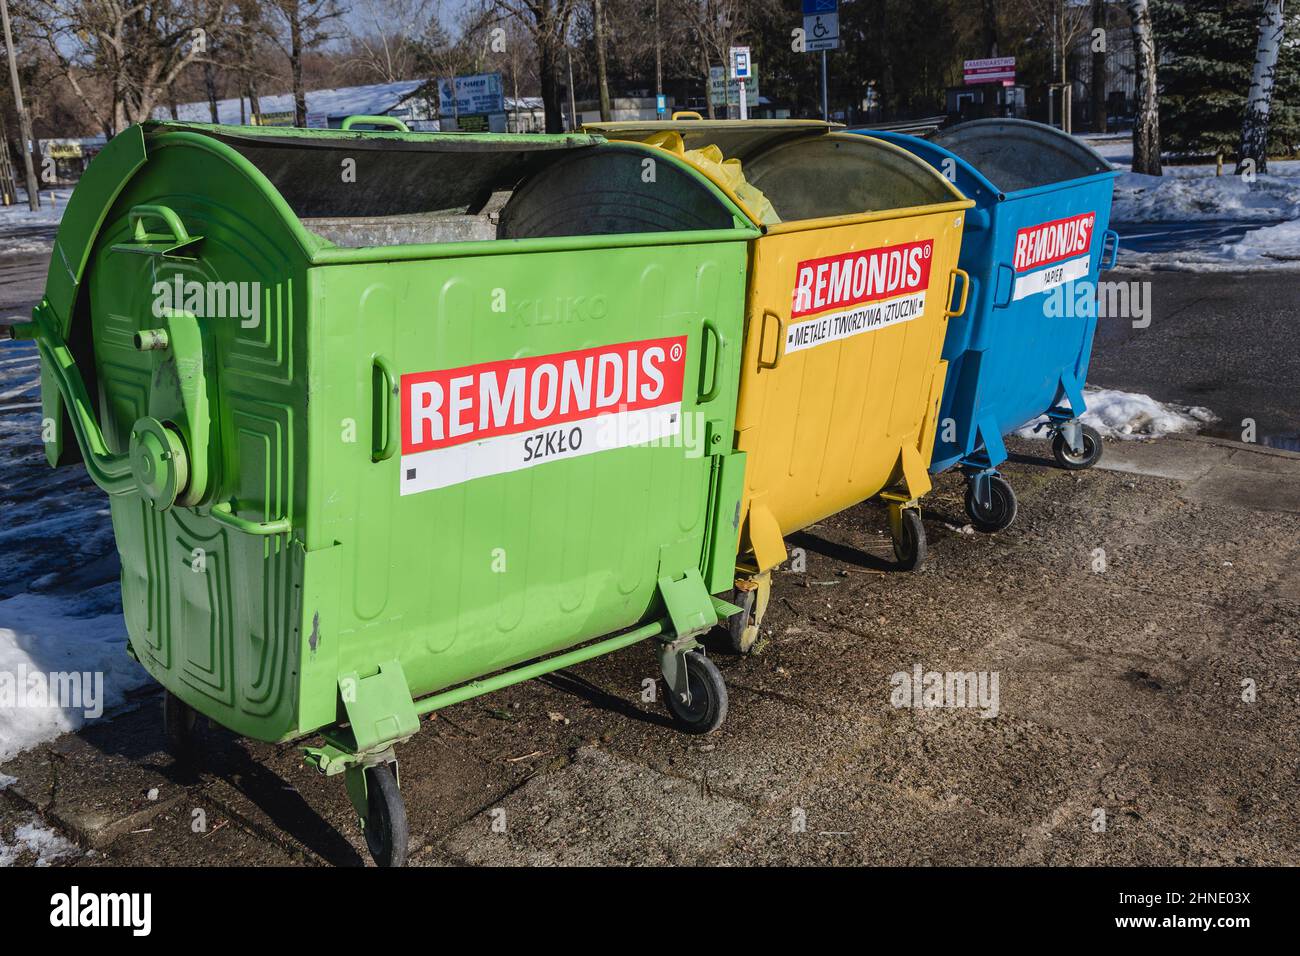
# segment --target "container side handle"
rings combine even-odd
[[[776,369],[784,354],[784,347],[786,332],[786,323],[774,310],[764,308],[761,319],[762,324],[758,351],[757,366],[761,369]],[[768,320],[769,316],[777,322],[777,336],[774,355],[769,362],[763,358],[767,338]]]
[[[291,532],[291,523],[288,517],[277,519],[272,521],[258,522],[240,517],[233,512],[233,508],[231,502],[222,502],[213,506],[210,512],[210,517],[235,530],[253,535],[267,536]]]
[[[372,356],[373,369],[379,373],[380,383],[380,390],[376,397],[373,419],[377,434],[383,437],[377,449],[372,441],[372,461],[377,463],[392,458],[396,449],[396,443],[400,428],[397,418],[399,404],[396,400],[398,392],[397,379],[388,360],[380,355],[376,354]]]
[[[190,260],[194,258],[191,254],[203,237],[191,235],[177,213],[168,206],[159,204],[141,204],[131,208],[127,214],[131,232],[131,241],[113,244],[113,251],[159,256],[167,258]],[[166,229],[160,233],[150,232],[146,227],[146,222],[160,221]]]
[[[1005,308],[1011,303],[1015,285],[1015,271],[1011,266],[1004,264],[998,264],[995,286],[993,292],[994,308],[1000,309]]]
[[[698,395],[696,404],[706,404],[715,400],[719,393],[723,376],[723,357],[726,346],[726,342],[717,326],[712,320],[705,318],[702,324],[702,342],[710,337],[714,340],[713,357],[709,390]]]
[[[400,132],[410,132],[409,127],[401,120],[395,117],[357,114],[349,116],[342,121],[341,129],[345,131],[351,130],[356,125],[366,125],[383,127]]]
[[[684,120],[693,120],[702,121],[703,117],[699,112],[693,111],[674,111],[671,115],[671,121]]]
[[[945,306],[945,316],[950,318],[962,315],[966,311],[969,295],[971,282],[969,274],[961,268],[954,268],[951,272],[946,301],[949,304]],[[961,295],[959,303],[955,309],[950,307],[956,283],[959,276],[961,280]]]
[[[1103,243],[1102,263],[1100,267],[1103,271],[1116,268],[1120,243],[1120,235],[1114,230],[1109,229],[1104,232]],[[1109,258],[1107,254],[1107,247],[1109,243]]]
[[[52,318],[46,315],[42,304],[33,311],[34,327],[31,337],[35,339],[39,351],[61,394],[88,472],[97,485],[109,495],[123,494],[135,490],[135,481],[128,455],[113,454],[109,448],[74,357]]]

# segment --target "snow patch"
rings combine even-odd
[[[12,844],[0,836],[0,867],[10,867],[21,860],[36,866],[48,866],[53,862],[77,853],[79,848],[55,831],[42,826],[35,817],[31,822],[19,825],[14,831]]]
[[[86,707],[58,706],[58,701],[44,701],[44,694],[23,692],[35,686],[31,680],[46,681],[51,673],[102,674],[102,709],[107,714],[125,705],[128,692],[148,685],[152,679],[125,651],[126,635],[124,622],[119,612],[88,616],[77,602],[24,592],[0,603],[0,680],[17,699],[0,708],[0,762],[42,742],[79,729],[91,721]]]
[[[1117,390],[1087,388],[1083,394],[1088,409],[1081,417],[1082,422],[1098,430],[1103,436],[1118,439],[1143,439],[1183,433],[1195,433],[1201,426],[1219,420],[1215,414],[1203,406],[1185,406],[1169,403],[1162,403],[1146,395]],[[1035,426],[1048,420],[1045,415],[1015,431],[1016,436],[1028,438],[1046,438],[1050,433],[1045,429],[1034,432]]]

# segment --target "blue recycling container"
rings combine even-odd
[[[1119,236],[1108,228],[1116,170],[1092,148],[1053,127],[1016,119],[987,119],[956,125],[924,139],[892,132],[859,131],[906,148],[947,176],[976,206],[966,216],[959,266],[971,276],[966,313],[950,320],[943,352],[948,368],[931,471],[936,474],[959,465],[968,478],[966,510],[975,528],[988,532],[1004,529],[1015,517],[1017,505],[1013,490],[996,469],[1007,457],[1003,436],[1046,414],[1057,463],[1070,470],[1090,467],[1101,457],[1101,435],[1078,420],[1086,408],[1083,395],[1096,323],[1096,283],[1101,270],[1115,267]]]

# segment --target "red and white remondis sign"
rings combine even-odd
[[[401,379],[402,443],[400,493],[404,495],[446,487],[479,478],[676,435],[681,429],[681,407],[687,339],[681,336],[607,345],[561,353],[502,360],[457,368],[402,375]]]
[[[933,251],[933,240],[923,241],[851,252],[800,262],[797,267],[790,322],[786,335],[785,352],[790,353],[840,340],[913,319],[924,312]],[[800,317],[815,316],[801,321]]]
[[[1021,229],[1017,232],[1013,264],[1016,275],[1013,299],[1019,300],[1066,283],[1086,278],[1090,271],[1090,249],[1096,217],[1094,211]]]

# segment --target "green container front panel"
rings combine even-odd
[[[746,257],[745,243],[739,241],[553,252],[316,268],[311,271],[309,511],[306,591],[321,596],[322,608],[303,608],[317,636],[306,652],[305,723],[317,722],[333,707],[335,675],[372,672],[379,662],[397,659],[417,696],[624,628],[659,614],[656,581],[717,563],[708,548],[734,551],[735,539],[715,540],[710,528],[710,495],[728,442],[710,443],[711,435],[730,436],[734,423]],[[379,459],[387,427],[403,432],[391,458]],[[442,398],[435,414],[419,415],[415,407]],[[399,395],[386,394],[385,366]],[[427,446],[411,445],[416,423]],[[665,382],[646,376],[647,360]],[[658,347],[663,360],[646,359]]]

